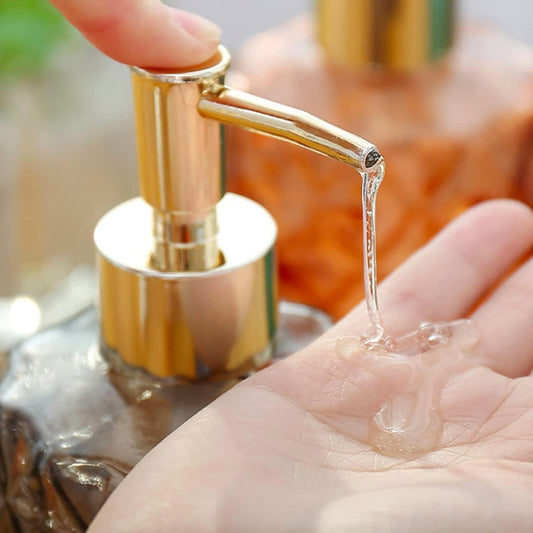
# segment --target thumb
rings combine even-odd
[[[53,5],[91,42],[103,52],[114,60],[131,65],[159,68],[179,68],[198,64],[207,60],[215,54],[220,38],[220,30],[216,25],[197,15],[166,6],[158,0],[50,0]]]

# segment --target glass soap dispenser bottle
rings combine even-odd
[[[303,306],[283,304],[278,313],[275,256],[276,225],[269,212],[252,200],[224,192],[224,123],[231,123],[289,141],[340,160],[361,172],[370,172],[383,160],[373,144],[305,113],[225,87],[224,77],[231,60],[222,46],[211,62],[186,71],[168,72],[132,68],[141,196],[115,207],[100,220],[95,231],[100,282],[98,311],[91,309],[60,326],[37,334],[11,351],[0,387],[0,531],[77,533],[85,530],[103,503],[126,474],[150,449],[196,412],[247,375],[304,346],[331,325],[326,315]]]
[[[260,96],[302,108],[351,131],[356,131],[378,143],[387,164],[387,178],[380,189],[377,214],[380,278],[387,274],[463,209],[482,200],[498,197],[514,197],[533,205],[533,51],[484,24],[456,24],[456,1],[450,0],[316,0],[316,15],[306,14],[250,39],[237,55],[235,84]],[[268,208],[279,225],[280,297],[316,306],[339,318],[363,296],[360,235],[361,231],[361,207],[357,200],[358,184],[345,167],[301,151],[235,130],[229,133],[229,189],[252,198]]]

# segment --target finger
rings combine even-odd
[[[394,335],[415,329],[422,321],[444,321],[464,317],[472,308],[533,245],[533,213],[527,206],[510,200],[497,200],[482,204],[470,210],[453,222],[428,244],[406,262],[379,287],[380,303],[386,330]],[[369,324],[365,306],[360,305],[328,333],[328,337],[358,334]]]
[[[516,377],[529,374],[533,367],[533,259],[527,262],[508,278],[481,307],[473,313],[472,318],[482,331],[481,339],[475,351],[475,356],[479,363],[489,366],[498,372],[511,377]]]
[[[176,68],[200,64],[214,55],[220,39],[220,31],[216,25],[199,16],[166,6],[158,0],[50,0],[83,35],[109,57],[126,64],[146,67],[169,68]]]

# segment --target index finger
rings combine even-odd
[[[158,0],[49,0],[84,36],[109,57],[123,63],[145,67],[170,68],[177,68],[200,64],[214,55],[220,39],[220,31],[216,25],[197,15],[166,6]]]

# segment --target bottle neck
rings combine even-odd
[[[166,212],[155,209],[153,211],[153,226],[154,248],[151,260],[152,268],[164,272],[203,272],[216,268],[222,264],[223,260],[217,241],[218,227],[216,211],[216,206],[205,213],[180,213]]]

